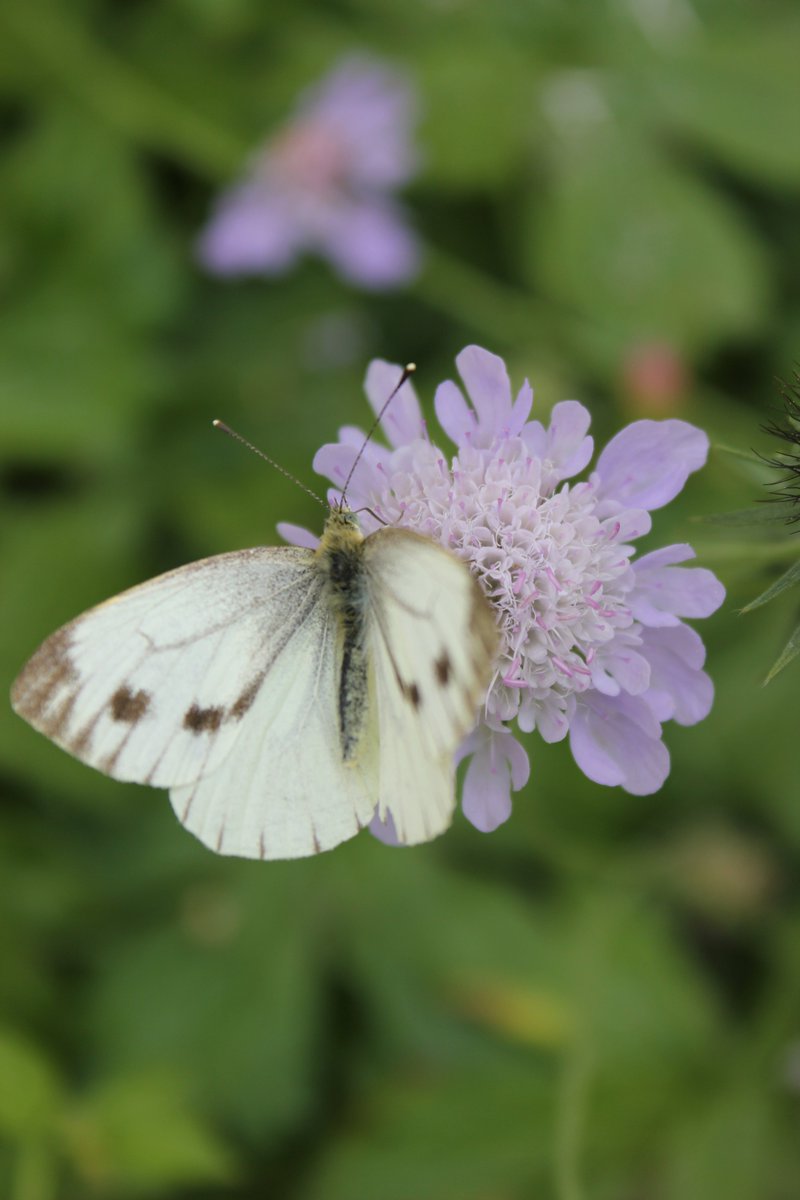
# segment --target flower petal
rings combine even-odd
[[[686,568],[670,565],[694,557],[694,551],[686,543],[663,548],[644,556],[633,563],[636,584],[628,599],[633,617],[648,626],[673,626],[679,624],[679,618],[700,618],[709,616],[721,605],[725,597],[725,588],[710,570],[698,567]]]
[[[613,499],[624,505],[652,510],[665,505],[679,493],[685,484],[689,474],[705,464],[709,446],[708,437],[703,431],[681,420],[671,419],[662,421],[642,420],[627,426],[610,441],[601,454],[596,467],[596,476],[599,481],[598,497]]]
[[[573,699],[561,696],[554,695],[537,702],[535,708],[535,727],[544,741],[551,744],[563,740],[568,733],[571,715],[574,705]]]
[[[426,428],[415,389],[410,381],[406,380],[398,391],[393,395],[404,369],[398,365],[375,358],[368,366],[364,384],[366,395],[376,416],[392,396],[391,403],[381,421],[381,427],[391,445],[396,447],[425,437]]]
[[[652,628],[644,630],[642,651],[651,665],[651,682],[645,698],[659,721],[673,719],[682,725],[693,725],[707,716],[713,703],[714,689],[712,681],[702,669],[705,658],[705,648],[697,632],[684,624],[668,628]]]
[[[587,435],[591,420],[588,410],[577,401],[568,400],[557,403],[553,408],[547,435],[547,445],[545,456],[559,469],[558,474],[559,479],[569,478],[582,471],[591,459],[594,446],[593,439]]]
[[[301,117],[331,130],[350,147],[349,172],[356,185],[384,190],[403,184],[412,176],[418,165],[419,156],[410,136],[416,113],[415,93],[405,76],[382,62],[364,55],[351,55],[342,61],[333,73],[303,95],[299,108]]]
[[[591,667],[593,685],[599,691],[607,695],[618,695],[621,690],[631,695],[638,695],[646,691],[650,682],[650,666],[648,660],[620,638],[603,647],[593,660]]]
[[[514,436],[520,434],[524,427],[531,410],[533,402],[533,389],[526,378],[514,402],[510,421],[508,427],[508,432]]]
[[[343,486],[362,448],[350,442],[326,443],[317,451],[312,464],[315,472],[329,479],[340,488]],[[368,504],[371,498],[383,489],[386,478],[381,474],[379,458],[363,453],[359,459],[348,488],[348,500],[353,508]]]
[[[669,753],[660,738],[660,726],[643,700],[622,694],[612,698],[590,691],[579,698],[570,731],[570,745],[575,762],[589,779],[607,786],[621,786],[630,793],[638,795],[652,794],[661,787],[669,772]]]
[[[502,431],[509,423],[512,415],[511,386],[505,363],[501,358],[476,345],[469,345],[456,358],[456,364],[468,395],[476,411],[479,425],[484,432]]]
[[[499,732],[482,725],[464,745],[472,745],[472,757],[465,776],[462,797],[462,808],[467,819],[481,832],[491,832],[507,820],[511,812],[510,789],[519,790],[527,783],[530,768],[526,752],[513,735],[506,731]],[[463,745],[457,758],[469,752]]]
[[[252,273],[279,274],[289,267],[306,241],[305,231],[294,217],[291,209],[282,196],[266,187],[245,183],[224,194],[198,242],[197,253],[202,264],[214,274],[231,276]]]
[[[456,384],[448,380],[438,386],[435,395],[434,405],[438,422],[449,438],[458,446],[462,446],[477,427],[477,419],[474,411],[467,403],[461,391]]]
[[[387,813],[385,820],[381,819],[377,811],[368,827],[371,834],[377,839],[387,845],[397,847],[404,845],[398,837],[393,819],[390,813]]]
[[[363,198],[340,206],[328,214],[319,238],[322,249],[344,277],[361,286],[377,290],[394,287],[415,278],[421,266],[421,249],[417,238],[409,226],[401,209],[387,200]]]
[[[282,538],[291,545],[317,550],[320,538],[303,527],[287,522],[278,522],[277,531]]]

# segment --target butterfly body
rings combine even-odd
[[[316,853],[353,836],[376,815],[392,818],[399,840],[411,844],[437,836],[450,822],[455,802],[453,753],[474,722],[479,702],[488,685],[498,637],[490,607],[465,564],[438,544],[407,529],[385,528],[364,537],[353,512],[332,508],[317,549],[261,547],[201,560],[146,582],[88,611],[52,635],[25,665],[12,690],[12,706],[32,725],[79,759],[115,778],[169,788],[172,805],[181,822],[208,846],[221,853],[258,858],[291,858]]]
[[[363,558],[365,541],[354,514],[343,508],[331,510],[316,556],[318,567],[325,577],[331,606],[339,621],[341,636],[341,664],[338,693],[339,724],[343,762],[354,761],[365,725],[368,707],[368,663],[365,644],[366,636],[365,612],[367,603],[367,592]]]

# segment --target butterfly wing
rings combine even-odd
[[[338,631],[312,551],[283,547],[255,549],[206,559],[158,577],[87,612],[49,637],[23,670],[12,689],[12,706],[30,723],[76,757],[115,778],[170,788],[173,806],[183,823],[215,851],[251,857],[292,857],[336,845],[369,821],[375,806],[376,784],[366,759],[356,771],[343,767],[336,718]]]
[[[311,552],[294,548],[259,548],[205,559],[160,576],[95,607],[54,633],[37,651],[20,674],[12,691],[13,708],[36,728],[79,759],[115,778],[164,787],[188,782],[213,769],[226,757],[272,663],[318,600],[320,590]]]
[[[391,814],[399,840],[410,845],[439,835],[450,823],[455,802],[453,756],[461,741],[474,725],[478,708],[489,684],[498,636],[491,608],[464,562],[432,540],[405,529],[385,528],[366,538],[364,558],[367,581],[367,645],[372,667],[380,746],[379,777],[379,815]]]
[[[180,821],[209,847],[221,853],[261,859],[295,858],[325,851],[353,836],[371,820],[377,801],[377,738],[368,726],[357,761],[343,762],[337,701],[341,659],[341,629],[323,593],[269,673],[269,685],[260,690],[234,750],[217,769],[189,785],[171,789],[171,801]]]

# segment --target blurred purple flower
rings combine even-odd
[[[377,289],[399,285],[416,275],[421,257],[419,244],[392,192],[412,178],[419,162],[412,138],[416,104],[411,84],[402,74],[371,58],[349,57],[300,98],[295,113],[284,126],[254,157],[244,180],[225,192],[201,237],[198,250],[201,261],[211,272],[222,275],[279,274],[291,267],[302,252],[310,249],[328,258],[342,276],[360,286]]]
[[[648,512],[669,503],[707,458],[708,440],[704,432],[681,420],[640,420],[621,430],[604,449],[587,481],[566,482],[586,468],[593,454],[589,412],[576,400],[557,403],[547,426],[528,420],[534,394],[526,380],[515,399],[503,360],[476,346],[469,346],[455,360],[469,400],[452,380],[439,385],[434,402],[439,423],[458,449],[451,460],[429,439],[412,384],[402,386],[380,423],[391,448],[368,443],[347,491],[352,509],[370,508],[387,522],[413,528],[443,543],[467,560],[493,604],[503,639],[502,652],[479,724],[461,748],[458,758],[471,757],[464,781],[463,809],[474,826],[488,832],[509,818],[512,791],[523,787],[529,776],[528,755],[507,727],[513,720],[524,734],[536,729],[547,743],[569,737],[574,760],[589,779],[640,795],[657,791],[669,772],[669,754],[661,739],[661,721],[695,724],[709,714],[714,687],[702,668],[706,654],[700,636],[681,619],[710,616],[724,600],[724,588],[709,570],[678,565],[694,557],[689,545],[672,545],[635,559],[634,541],[652,528]],[[345,427],[338,442],[321,447],[314,468],[341,487],[364,440],[362,430]],[[401,368],[375,360],[366,374],[366,395],[376,412],[395,387]],[[283,525],[283,535],[304,545],[300,530]],[[366,510],[360,515],[366,533],[379,524]],[[392,830],[383,827],[378,835],[392,841]]]

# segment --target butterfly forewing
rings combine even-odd
[[[53,634],[30,660],[13,687],[12,702],[17,712],[43,733],[83,761],[116,778],[164,787],[191,782],[217,767],[229,753],[270,668],[319,597],[320,586],[311,551],[288,547],[254,549],[210,558],[167,573],[94,608]]]
[[[380,739],[379,813],[390,812],[400,841],[413,843],[431,839],[449,825],[454,807],[453,754],[475,723],[478,707],[488,685],[498,637],[491,609],[465,564],[435,542],[405,529],[384,529],[367,537],[364,556],[367,581],[367,646],[373,669]]]

